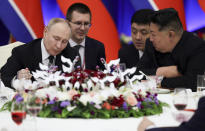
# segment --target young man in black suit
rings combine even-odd
[[[118,53],[118,57],[120,58],[120,63],[124,63],[126,67],[127,68],[131,68],[137,65],[138,62],[142,56],[144,51],[146,39],[149,38],[150,32],[149,26],[150,22],[150,17],[154,12],[153,10],[149,9],[142,9],[135,12],[131,19],[131,28],[132,44],[126,45],[121,48]]]
[[[172,88],[183,87],[193,89],[191,90],[196,91],[196,80],[198,74],[204,74],[205,64],[204,58],[205,56],[205,43],[203,40],[189,32],[183,30],[183,28],[177,12],[177,11],[172,8],[169,8],[157,11],[156,11],[151,18],[150,31],[150,39],[146,41],[146,44],[144,54],[142,58],[139,62],[137,67],[145,73],[149,75],[165,76],[161,83],[161,87]]]
[[[87,36],[87,34],[91,26],[91,16],[92,18],[91,12],[87,5],[86,5],[82,3],[74,3],[68,8],[67,13],[66,19],[67,19],[69,24],[71,28],[72,34],[70,41],[69,39],[70,46],[77,50],[79,52],[80,60],[80,64],[79,64],[83,69],[87,69],[96,70],[96,66],[98,66],[102,69],[104,69],[105,68],[100,59],[103,58],[105,59],[105,50],[104,45],[100,42]]]
[[[205,131],[205,123],[204,125],[205,117],[205,97],[202,97],[199,101],[198,105],[198,109],[195,112],[195,113],[189,121],[187,122],[182,123],[179,127],[171,127],[161,128],[157,128],[147,129],[147,128],[152,126],[153,128],[153,124],[149,119],[145,118],[143,120],[140,124],[138,128],[138,131],[146,131],[144,130],[149,131]]]
[[[71,30],[66,20],[65,20],[61,18],[55,18],[51,20],[46,28],[45,26],[43,39],[37,39],[28,43],[15,48],[12,51],[12,55],[8,59],[6,64],[2,67],[0,71],[2,80],[5,86],[13,88],[11,84],[12,80],[15,79],[21,79],[23,78],[30,79],[32,78],[31,71],[36,71],[34,70],[39,69],[39,63],[42,63],[49,66],[50,65],[57,65],[60,69],[62,68],[61,57],[62,55],[73,60],[75,56],[76,52],[75,52],[69,47],[67,47],[68,41],[71,36]]]

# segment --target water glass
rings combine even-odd
[[[32,116],[35,128],[34,126],[34,129],[36,131],[37,131],[37,120],[36,118],[38,114],[42,108],[42,102],[40,98],[35,95],[35,92],[33,92],[30,94],[29,95],[27,99],[27,103],[26,106],[28,113]]]
[[[205,75],[197,75],[197,94],[200,96],[204,95],[205,91]]]
[[[186,107],[188,103],[188,96],[187,92],[185,88],[175,88],[174,90],[173,103],[176,109],[180,111],[180,110],[184,110]]]

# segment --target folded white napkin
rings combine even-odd
[[[12,88],[5,87],[5,86],[1,80],[0,83],[0,97],[6,97],[8,101],[9,100],[13,100],[11,99],[13,98],[15,94],[14,90],[10,89]]]
[[[178,111],[176,112],[172,112],[172,114],[175,120],[181,123],[184,122],[188,121],[192,116],[193,116],[194,112],[186,111]]]

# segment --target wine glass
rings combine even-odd
[[[38,114],[42,108],[42,102],[40,98],[35,95],[35,93],[31,93],[31,95],[30,93],[27,99],[27,103],[26,106],[28,113],[32,116],[35,126],[35,131],[37,131],[37,122],[36,118]]]
[[[0,75],[0,108],[4,103],[5,105],[5,103],[8,99],[8,94],[4,92],[7,91],[3,89],[4,87],[3,83],[1,79],[1,72]]]
[[[174,94],[173,101],[175,108],[180,111],[185,109],[187,105],[188,101],[188,97],[187,92],[185,88],[175,88],[174,90]]]
[[[200,97],[204,95],[205,85],[205,75],[197,75],[197,95]]]
[[[120,63],[119,66],[120,69],[123,73],[126,69],[126,64],[124,63]]]
[[[12,120],[19,126],[17,128],[21,129],[19,128],[21,127],[19,127],[22,123],[24,119],[26,116],[26,114],[25,105],[23,101],[14,101],[13,103],[12,101],[11,110],[11,114]]]

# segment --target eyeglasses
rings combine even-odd
[[[78,22],[80,21],[75,22],[69,21],[74,24],[79,28],[82,26],[85,26],[83,27],[87,28],[91,27],[91,23],[87,22],[82,23],[84,22]]]

